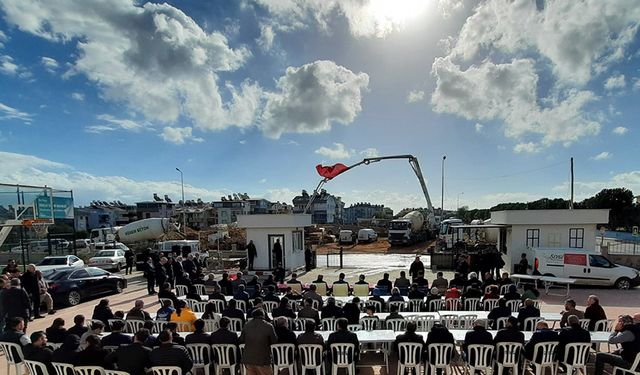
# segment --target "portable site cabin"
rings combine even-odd
[[[304,228],[311,226],[311,215],[307,214],[261,214],[257,215],[237,215],[238,227],[246,229],[247,237],[247,243],[252,239],[257,251],[257,256],[254,260],[254,270],[259,271],[273,270],[277,266],[275,256],[272,250],[275,243],[278,239],[283,249],[283,267],[288,270],[293,270],[305,266],[304,246],[305,242],[304,233]]]
[[[491,212],[491,225],[506,225],[506,252],[503,256],[505,267],[509,272],[513,272],[515,264],[519,262],[522,253],[530,253],[529,249],[542,247],[549,248],[576,248],[594,251],[596,246],[596,230],[598,224],[607,224],[609,220],[609,209],[567,209],[565,210],[508,210]],[[530,264],[534,261],[529,257]]]

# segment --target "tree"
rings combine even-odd
[[[625,188],[615,188],[613,189],[604,189],[591,198],[588,198],[579,203],[580,208],[595,209],[610,209],[614,211],[619,211],[629,207],[632,207],[634,198],[632,191]]]

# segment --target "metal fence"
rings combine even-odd
[[[343,267],[343,258],[342,251],[338,252],[329,252],[325,255],[326,259],[326,267],[329,268],[337,268],[342,269]]]
[[[616,241],[614,242],[609,242],[603,246],[608,246],[608,253],[614,255],[640,255],[640,241],[632,241],[634,242],[626,241]],[[598,250],[600,250],[600,245],[598,245]]]

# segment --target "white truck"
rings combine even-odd
[[[429,233],[424,216],[420,211],[411,211],[402,217],[402,218],[391,220],[389,224],[388,242],[393,246],[398,245],[410,245],[418,242],[427,240]]]
[[[133,222],[121,227],[115,227],[92,229],[90,239],[92,244],[110,242],[117,241],[126,244],[142,241],[153,240],[158,238],[169,231],[177,230],[177,227],[167,218],[150,218]]]

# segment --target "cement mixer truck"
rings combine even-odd
[[[389,224],[388,242],[393,246],[402,245],[410,245],[419,242],[424,241],[428,239],[429,233],[424,216],[420,211],[411,211],[402,217],[402,218],[391,220]]]
[[[103,242],[110,242],[115,241],[127,244],[143,241],[155,240],[164,234],[170,231],[177,230],[177,227],[167,218],[149,218],[130,223],[124,226],[92,229],[90,239],[92,244]]]

